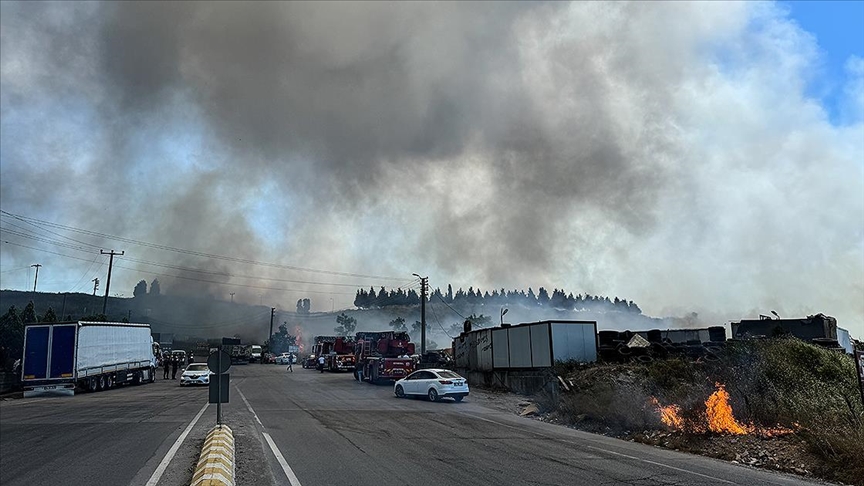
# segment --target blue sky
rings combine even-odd
[[[825,71],[817,75],[811,88],[811,93],[815,96],[822,98],[833,122],[837,123],[840,113],[838,102],[846,77],[845,64],[852,55],[864,58],[864,1],[784,1],[778,3],[789,11],[790,18],[794,19],[801,27],[816,37],[825,65]]]

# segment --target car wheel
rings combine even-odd
[[[405,398],[405,395],[403,387],[401,385],[397,385],[395,389],[395,395],[399,398]]]
[[[433,402],[438,401],[439,396],[437,390],[433,388],[430,388],[428,392],[428,399]]]
[[[464,397],[460,396],[456,396],[454,397],[453,397],[456,402],[460,402],[462,401]]]

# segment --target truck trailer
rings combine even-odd
[[[149,324],[81,321],[77,322],[29,324],[25,329],[24,353],[22,367],[22,381],[25,398],[48,394],[73,395],[77,389],[92,392],[106,390],[122,384],[136,384],[154,382],[159,343],[153,343]]]
[[[415,346],[410,341],[408,332],[385,331],[381,332],[358,332],[355,337],[355,364],[354,379],[359,380],[358,370],[363,370],[363,380],[374,384],[384,381],[399,380],[414,371],[415,365],[413,357]]]

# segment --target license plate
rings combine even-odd
[[[54,386],[44,386],[40,388],[44,390],[56,389],[58,387]]]

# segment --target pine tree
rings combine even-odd
[[[145,280],[140,280],[133,290],[133,298],[141,297],[146,296],[147,292],[147,284]]]

